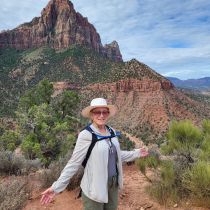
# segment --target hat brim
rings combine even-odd
[[[94,106],[91,106],[87,107],[83,110],[81,114],[82,114],[83,117],[90,118],[90,111],[95,108],[101,107],[105,107],[108,108],[110,113],[108,117],[109,118],[113,117],[117,112],[117,107],[114,105],[98,105]]]

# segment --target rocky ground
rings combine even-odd
[[[127,164],[123,164],[124,176],[124,190],[123,195],[119,190],[119,201],[118,210],[157,210],[161,210],[163,209],[168,210],[172,209],[183,210],[205,210],[202,208],[196,208],[188,206],[182,207],[168,207],[160,206],[148,193],[145,188],[148,184],[136,165],[127,166]],[[59,210],[57,209],[64,210],[82,210],[82,199],[76,199],[78,192],[77,190],[69,191],[65,190],[65,191],[57,195],[52,203],[42,206],[40,203],[41,193],[45,189],[35,191],[24,210]]]

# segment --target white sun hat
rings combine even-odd
[[[90,106],[85,108],[82,112],[83,113],[81,113],[83,117],[90,118],[90,111],[95,108],[101,107],[105,107],[108,108],[110,113],[108,117],[110,118],[114,116],[117,112],[117,107],[114,105],[107,105],[107,103],[105,99],[101,98],[96,98],[92,100]]]

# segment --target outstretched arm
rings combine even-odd
[[[134,149],[134,151],[121,151],[121,160],[126,162],[133,161],[134,159],[147,156],[148,154],[145,149],[144,147],[140,149]]]

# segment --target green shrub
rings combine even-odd
[[[166,136],[168,138],[168,142],[161,146],[161,151],[168,156],[165,161],[160,161],[159,155],[155,149],[156,148],[151,148],[148,156],[145,158],[137,162],[137,164],[144,175],[146,176],[146,166],[153,169],[154,173],[150,181],[152,184],[148,187],[151,193],[160,204],[167,205],[173,205],[176,203],[180,204],[184,201],[188,200],[193,204],[197,206],[203,206],[210,207],[210,162],[209,164],[210,156],[210,138],[208,129],[210,128],[210,121],[204,121],[203,123],[205,133],[204,133],[187,120],[179,123],[174,121],[171,126]]]
[[[200,205],[205,206],[209,208],[210,206],[210,163],[208,162],[207,162],[200,161],[196,163],[194,167],[188,169],[183,176],[183,184],[191,193],[191,201],[197,205]]]
[[[136,163],[140,170],[143,174],[146,174],[146,164],[144,159],[142,158],[138,158],[140,159],[136,160]]]
[[[30,177],[18,177],[12,176],[6,181],[1,181],[0,184],[0,210],[15,210],[22,209],[27,203],[27,201],[30,197],[34,188],[30,181]]]
[[[210,120],[205,120],[202,122],[202,126],[204,129],[205,133],[210,134]]]
[[[167,139],[169,140],[169,144],[168,145],[165,149],[165,151],[167,154],[171,154],[173,151],[181,149],[188,150],[189,150],[189,147],[195,147],[199,145],[202,141],[204,137],[202,131],[195,127],[190,121],[186,120],[179,123],[175,121],[172,122],[170,129],[166,134]]]
[[[158,159],[156,158],[152,155],[148,156],[145,160],[146,164],[149,168],[152,168],[156,169],[158,167],[159,163]]]
[[[0,151],[2,147],[3,150],[9,150],[13,152],[14,152],[15,149],[18,143],[19,136],[18,135],[18,134],[13,131],[6,130],[2,136],[0,138]]]

